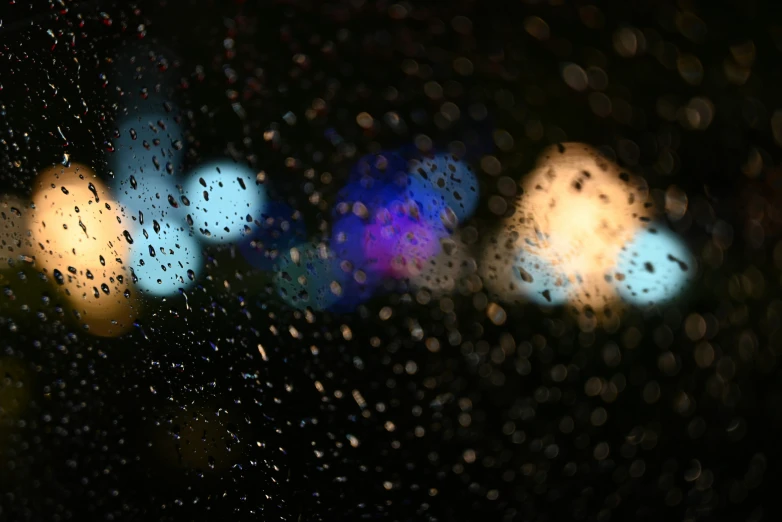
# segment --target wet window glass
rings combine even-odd
[[[772,2],[655,2],[295,0],[6,1],[0,21],[0,521],[265,520],[322,521],[773,520],[782,418],[779,358],[782,354],[782,76],[782,17]]]

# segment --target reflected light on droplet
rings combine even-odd
[[[27,223],[33,245],[31,252],[37,263],[65,296],[82,324],[94,335],[117,336],[129,329],[138,313],[138,308],[129,274],[125,266],[129,256],[129,245],[122,235],[123,229],[119,204],[112,200],[106,187],[87,166],[73,164],[69,167],[55,166],[41,172],[34,182],[33,208]]]

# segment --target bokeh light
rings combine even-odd
[[[144,112],[124,118],[118,125],[117,134],[112,140],[113,150],[108,156],[109,167],[113,171],[116,181],[127,182],[132,175],[140,184],[161,174],[175,175],[181,168],[184,155],[184,137],[182,129],[173,113],[161,112]]]
[[[511,273],[525,298],[536,304],[546,306],[557,306],[567,302],[570,283],[563,273],[557,270],[550,261],[535,253],[522,248],[519,253],[518,258]]]
[[[496,268],[494,277],[510,277],[523,284],[502,283],[503,288],[518,288],[530,299],[536,302],[543,298],[546,304],[557,304],[565,298],[563,292],[567,289],[568,300],[578,308],[606,308],[617,299],[605,277],[625,244],[632,238],[634,233],[648,224],[651,214],[646,185],[642,180],[624,171],[589,146],[575,143],[564,143],[547,148],[540,156],[536,168],[523,179],[524,194],[518,198],[516,214],[506,220],[505,247],[515,253],[499,254],[490,248],[488,253],[496,258],[488,264],[506,263],[514,267]]]
[[[263,213],[267,198],[265,188],[257,180],[256,174],[249,168],[227,161],[216,161],[198,167],[189,173],[184,185],[184,192],[186,211],[199,238],[212,243],[229,243],[240,239],[242,235],[250,231],[250,226],[255,216]]]
[[[458,231],[451,237],[440,238],[439,253],[435,256],[426,259],[420,271],[408,277],[408,281],[412,289],[426,290],[431,297],[437,298],[464,290],[469,294],[479,290],[483,285],[477,274],[478,266],[463,235]]]
[[[154,297],[162,297],[175,294],[193,285],[201,271],[203,264],[203,257],[200,245],[185,226],[178,227],[168,221],[159,226],[147,224],[134,236],[130,259],[130,267],[136,283],[145,294]]]
[[[406,216],[389,214],[387,219],[380,223],[374,223],[365,227],[363,245],[365,257],[376,265],[381,273],[396,279],[402,279],[419,274],[427,260],[439,252],[439,236],[435,230],[426,224],[413,220]]]
[[[697,271],[696,261],[686,246],[676,234],[660,223],[638,231],[635,236],[622,250],[618,257],[618,261],[613,271],[613,276],[617,292],[623,300],[638,306],[662,304],[677,297],[694,277]]]
[[[432,194],[454,213],[459,222],[463,222],[473,215],[477,207],[479,199],[479,188],[477,176],[471,167],[465,162],[452,154],[444,153],[438,153],[431,156],[423,156],[410,162],[411,191],[416,192],[420,190],[423,194],[415,195],[423,200],[429,200]],[[423,206],[431,212],[438,206],[427,204]]]
[[[536,253],[533,247],[535,243],[532,239],[522,244],[518,232],[502,229],[495,234],[487,238],[482,245],[478,265],[478,270],[490,295],[507,302],[529,302],[546,307],[563,305],[569,300],[571,285],[564,273],[556,268],[552,261]]]
[[[126,265],[130,251],[119,205],[109,198],[108,190],[91,169],[83,165],[73,164],[69,167],[55,166],[41,172],[34,183],[33,210],[27,224],[32,236],[32,253],[37,263],[65,295],[82,323],[95,335],[116,336],[129,329],[138,313],[138,307]]]

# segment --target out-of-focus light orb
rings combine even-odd
[[[253,218],[264,211],[267,199],[266,190],[257,180],[256,174],[249,168],[226,160],[207,164],[198,167],[188,174],[188,178],[184,185],[184,196],[189,200],[185,203],[187,212],[197,236],[201,239],[211,243],[228,243],[236,241],[251,230],[250,226],[253,222]]]
[[[427,261],[437,255],[440,250],[440,237],[432,227],[425,224],[414,223],[410,224],[405,223],[398,228],[395,241],[393,245],[390,270],[392,277],[402,279],[416,276],[421,273],[425,266]]]
[[[697,269],[695,259],[686,246],[676,234],[662,225],[658,225],[639,230],[633,240],[627,244],[618,257],[618,261],[612,273],[616,290],[624,301],[639,306],[661,304],[676,298],[693,278]]]
[[[130,266],[136,285],[147,295],[153,297],[163,297],[177,294],[181,290],[185,290],[192,286],[200,274],[203,267],[203,257],[200,245],[185,226],[177,227],[167,222],[158,228],[148,223],[138,228],[133,240],[130,261]]]
[[[523,183],[525,191],[516,221],[527,230],[520,235],[524,241],[532,232],[541,235],[536,241],[544,257],[555,256],[560,263],[572,265],[573,273],[590,271],[593,266],[600,272],[613,261],[624,244],[632,238],[633,234],[649,220],[649,212],[646,206],[646,189],[644,185],[599,154],[594,148],[582,144],[566,143],[550,147],[543,152],[534,171],[527,176]]]
[[[479,199],[479,186],[476,174],[468,164],[454,155],[445,153],[438,153],[431,156],[424,156],[411,161],[409,167],[412,190],[423,190],[422,199],[428,199],[432,192],[448,208],[453,212],[459,222],[463,222],[473,215],[477,207]]]
[[[529,301],[542,306],[558,306],[567,302],[570,283],[563,273],[559,271],[545,258],[532,252],[522,249],[518,256],[511,273],[516,279],[517,284],[523,296]]]
[[[108,154],[108,162],[114,174],[111,186],[116,198],[123,207],[123,211],[136,225],[143,221],[156,222],[160,225],[168,221],[173,225],[179,226],[185,218],[184,206],[181,193],[176,184],[175,174],[180,171],[184,155],[182,130],[171,113],[153,112],[125,118],[119,125],[119,137],[114,139],[115,151]]]
[[[274,283],[281,298],[291,307],[301,310],[309,308],[315,311],[325,310],[338,301],[342,295],[346,279],[344,273],[338,268],[336,260],[332,252],[324,244],[302,243],[292,248],[280,257],[279,267],[274,279]]]
[[[163,175],[174,175],[180,171],[184,154],[184,145],[185,141],[182,129],[172,113],[160,112],[144,112],[140,114],[128,116],[119,122],[117,129],[118,135],[111,140],[114,150],[108,154],[108,164],[114,174],[115,181],[112,185],[116,188],[116,184],[129,182],[131,177],[139,181]]]
[[[26,225],[31,235],[31,255],[64,294],[81,322],[91,334],[105,336],[116,336],[128,330],[139,313],[127,267],[130,245],[126,237],[119,204],[110,198],[108,190],[90,168],[75,164],[68,167],[55,166],[41,172],[34,182],[33,208]]]
[[[404,201],[407,182],[407,160],[398,153],[389,151],[365,155],[360,158],[352,168],[347,183],[337,194],[334,213],[336,219],[351,213],[363,219],[372,219],[376,212],[381,209],[386,208],[395,201]]]
[[[384,233],[393,234],[389,229],[384,228],[381,224],[361,218],[353,214],[348,214],[340,218],[333,224],[330,245],[337,261],[344,272],[352,274],[359,283],[374,286],[378,285],[383,279],[389,276],[392,243],[382,243]],[[377,249],[373,248],[377,244]]]
[[[427,224],[412,219],[405,215],[390,212],[377,222],[367,225],[364,229],[363,245],[365,258],[383,275],[397,279],[403,279],[417,274],[423,269],[425,262],[439,252],[439,240],[442,235],[432,227]]]
[[[162,222],[169,221],[173,224],[183,222],[185,214],[183,208],[182,197],[173,177],[166,174],[157,173],[138,178],[132,176],[123,181],[115,180],[113,187],[117,199],[121,204],[126,215],[135,222],[139,222],[143,220]]]
[[[432,188],[429,182],[421,177],[416,175],[411,175],[408,180],[407,198],[413,213],[417,214],[418,219],[427,223],[436,228],[448,233],[457,228],[459,219],[453,210],[444,200],[440,193]]]
[[[472,293],[480,291],[481,283],[477,275],[478,266],[470,251],[469,247],[463,240],[461,235],[457,230],[452,237],[440,238],[440,250],[437,255],[426,260],[421,270],[407,279],[411,288],[418,290],[426,290],[435,298],[454,293],[462,287],[466,288],[467,292]]]
[[[17,198],[3,195],[0,198],[0,270],[11,268],[17,263],[20,257],[26,255],[32,247],[31,238],[26,226],[26,219],[31,212],[28,204]]]
[[[250,225],[250,230],[240,244],[240,250],[247,261],[253,266],[262,270],[272,270],[278,258],[296,244],[300,243],[306,238],[306,227],[300,214],[285,203],[270,201],[261,213],[257,215]]]
[[[332,304],[330,308],[339,311],[351,311],[357,305],[371,297],[380,286],[386,276],[381,265],[377,259],[371,258],[365,253],[364,244],[369,226],[366,221],[351,213],[340,218],[332,226],[331,238],[329,244],[331,250],[334,254],[336,266],[342,274],[339,279],[344,280],[345,286],[338,302]]]
[[[529,244],[520,243],[518,232],[502,229],[498,233],[485,241],[481,248],[478,271],[488,292],[500,300],[508,302],[529,302],[546,307],[561,306],[568,301],[571,288],[568,280],[552,261],[534,252]]]
[[[606,275],[621,250],[637,231],[647,225],[651,215],[647,188],[644,181],[625,172],[589,146],[575,143],[566,143],[550,147],[541,154],[536,167],[523,181],[524,193],[518,200],[517,212],[505,221],[505,229],[514,239],[510,248],[534,257],[533,266],[550,266],[558,281],[567,281],[568,300],[578,308],[604,308],[617,299],[606,280]]]

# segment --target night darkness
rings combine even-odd
[[[72,2],[7,2],[0,17],[0,521],[276,520],[307,521],[769,521],[777,519],[782,414],[782,130],[782,12],[770,2],[413,1],[335,0]],[[592,228],[587,200],[609,201],[611,183],[639,209],[622,229],[614,212]],[[275,209],[265,214],[225,188],[238,179],[225,165],[235,165]],[[677,240],[675,252],[657,242],[646,252],[620,234],[635,228]],[[614,242],[631,269],[586,267],[608,251],[595,241]],[[222,160],[215,183],[189,174]],[[547,286],[543,301],[523,292],[532,279]],[[145,279],[145,269],[167,262],[168,269]],[[424,161],[420,171],[405,172],[410,158]],[[677,269],[666,273],[649,255]],[[573,171],[579,182],[556,184]],[[545,206],[529,203],[545,191]]]

